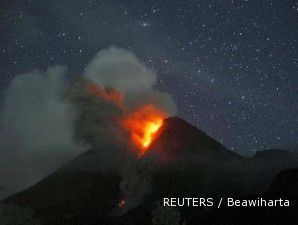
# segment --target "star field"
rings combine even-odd
[[[51,65],[67,65],[71,77],[82,73],[86,64],[98,51],[111,45],[131,50],[149,66],[158,72],[158,84],[156,88],[171,94],[178,106],[179,111],[178,115],[190,122],[229,148],[244,154],[251,154],[255,151],[270,148],[297,149],[297,135],[298,63],[298,2],[294,0],[242,0],[164,1],[132,1],[99,0],[81,1],[76,0],[52,1],[23,0],[25,1],[2,1],[1,6],[0,70],[1,76],[0,83],[2,91],[15,75],[37,69],[44,69]]]

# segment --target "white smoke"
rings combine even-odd
[[[79,144],[74,137],[74,124],[77,118],[77,114],[74,107],[69,103],[62,99],[67,87],[65,83],[65,68],[58,66],[56,67],[51,67],[45,72],[35,71],[28,73],[19,75],[14,78],[6,92],[5,104],[5,108],[1,116],[3,126],[1,147],[0,168],[1,185],[9,192],[4,195],[10,194],[34,183],[49,174],[80,153],[84,151],[86,147]]]
[[[139,61],[133,53],[117,48],[112,47],[105,50],[100,51],[95,57],[89,64],[86,69],[86,75],[94,81],[98,83],[103,86],[110,86],[120,91],[125,94],[132,91],[137,92],[152,88],[156,81],[156,74]]]
[[[126,107],[133,110],[135,108],[148,103],[152,103],[164,111],[170,116],[176,114],[176,107],[170,95],[166,94],[154,89],[154,85],[156,85],[157,78],[157,74],[140,61],[134,54],[126,50],[113,47],[100,51],[92,61],[88,65],[86,68],[86,76],[100,85],[115,88],[124,94],[124,99]]]

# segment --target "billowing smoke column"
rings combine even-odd
[[[100,86],[114,89],[122,93],[124,104],[127,110],[132,111],[147,104],[151,104],[169,115],[175,114],[176,110],[175,104],[169,95],[153,89],[153,87],[156,83],[157,78],[156,73],[148,68],[136,58],[134,54],[124,50],[116,48],[108,48],[110,49],[100,51],[87,67],[85,76],[89,78]]]
[[[111,138],[111,142],[107,141],[107,145],[115,145],[118,141],[119,147],[113,147],[112,155],[116,153],[113,149],[122,149],[117,153],[117,157],[109,156],[114,159],[113,165],[118,165],[118,171],[123,179],[121,183],[121,189],[124,199],[121,200],[121,208],[123,212],[137,205],[140,201],[150,190],[150,171],[154,166],[151,164],[155,161],[147,157],[141,157],[150,149],[150,145],[157,134],[158,129],[162,126],[163,120],[168,116],[175,114],[175,105],[170,96],[153,89],[156,82],[156,73],[149,69],[137,59],[135,55],[122,49],[110,48],[111,49],[100,51],[87,67],[85,76],[90,78],[89,91],[107,104],[114,105],[114,110],[119,112],[114,118],[111,111],[107,114],[101,120],[103,124],[107,121],[118,121],[109,125],[119,132],[116,136],[114,132],[107,135]],[[126,145],[126,151],[122,148]],[[94,139],[99,141],[99,138]],[[99,144],[102,145],[102,140]]]
[[[13,129],[14,133],[30,144],[24,151],[31,151],[32,155],[43,155],[44,150],[49,153],[58,151],[65,159],[74,157],[77,153],[85,151],[88,145],[97,156],[98,166],[101,170],[117,172],[123,178],[120,185],[123,198],[119,203],[120,213],[123,213],[139,204],[141,200],[150,190],[150,172],[154,167],[154,161],[147,153],[150,149],[150,145],[156,137],[158,129],[162,126],[163,119],[174,114],[176,110],[174,103],[169,95],[158,91],[153,88],[156,82],[156,73],[140,62],[135,55],[122,49],[110,48],[99,52],[93,60],[87,65],[85,74],[70,85],[63,84],[65,72],[59,67],[49,70],[46,75],[35,72],[28,75],[20,75],[13,82],[7,93],[7,109],[4,113],[4,119],[10,123],[6,125]],[[46,164],[41,157],[34,164]]]
[[[5,91],[5,109],[1,111],[0,126],[0,185],[5,188],[0,194],[0,199],[19,191],[33,184],[48,175],[67,162],[88,149],[87,145],[77,142],[74,136],[75,125],[79,115],[74,106],[63,97],[68,87],[66,80],[66,71],[64,67],[58,66],[53,67],[49,67],[45,72],[36,70],[25,74],[17,75],[12,81],[10,85]]]

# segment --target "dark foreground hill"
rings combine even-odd
[[[230,151],[198,129],[178,118],[171,118],[166,120],[163,130],[158,140],[153,144],[153,148],[163,150],[166,156],[175,156],[181,160],[160,168],[152,175],[151,182],[152,186],[151,193],[146,196],[138,207],[121,216],[112,215],[113,208],[119,203],[121,177],[114,173],[101,171],[96,168],[96,154],[91,151],[82,155],[69,164],[30,188],[8,198],[2,201],[2,205],[12,205],[20,207],[30,207],[34,212],[34,216],[49,225],[58,224],[64,225],[127,224],[152,224],[152,212],[163,197],[213,197],[217,202],[220,197],[226,198],[231,197],[242,199],[254,199],[262,197],[268,199],[286,198],[291,200],[291,206],[287,208],[276,207],[246,208],[241,207],[235,208],[224,207],[217,209],[216,205],[212,207],[179,207],[182,219],[189,224],[280,224],[284,221],[289,221],[283,224],[297,224],[298,169],[284,169],[297,167],[297,156],[290,152],[283,152],[276,155],[274,150],[263,153],[252,158],[244,158]]]

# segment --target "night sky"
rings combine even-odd
[[[179,111],[178,115],[221,142],[227,147],[241,153],[250,154],[260,149],[274,148],[297,149],[298,109],[297,111],[298,86],[298,0],[216,0],[188,1],[160,0],[156,1],[106,0],[72,0],[42,1],[38,0],[8,1],[0,0],[0,8],[0,80],[2,109],[4,107],[3,94],[10,81],[18,74],[38,69],[45,70],[48,66],[60,64],[68,67],[69,78],[83,73],[85,66],[99,50],[112,46],[124,48],[133,52],[147,65],[157,71],[158,75],[157,89],[170,93],[177,104]]]

